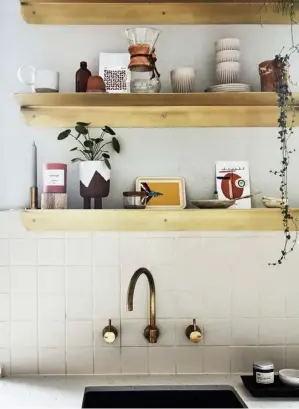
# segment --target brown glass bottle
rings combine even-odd
[[[83,62],[80,63],[80,68],[76,73],[76,92],[86,92],[87,87],[87,83],[90,76],[91,76],[91,72],[89,71],[87,67],[87,63],[83,61]]]

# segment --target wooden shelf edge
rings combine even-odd
[[[280,209],[220,210],[216,209],[210,210],[188,209],[184,210],[90,210],[26,210],[21,213],[21,220],[26,229],[32,231],[117,231],[121,232],[130,231],[281,231],[283,228]],[[292,213],[295,218],[299,220],[299,209],[292,209]]]
[[[186,1],[182,0],[173,2],[167,1],[132,1],[125,0],[113,1],[91,0],[87,2],[83,0],[51,0],[31,0],[21,2],[21,11],[23,19],[29,24],[59,24],[63,25],[70,24],[159,24],[280,24],[290,24],[289,16],[274,12],[271,5],[263,9],[263,2],[242,0],[236,1],[202,1],[194,0]]]

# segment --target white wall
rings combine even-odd
[[[0,364],[4,365],[6,374],[24,374],[161,373],[230,373],[251,372],[253,359],[270,359],[274,361],[276,370],[285,367],[299,368],[299,324],[298,273],[299,251],[293,253],[282,267],[269,267],[267,262],[276,260],[282,245],[281,233],[234,232],[112,233],[34,233],[26,232],[19,221],[19,212],[0,211]],[[157,322],[161,335],[156,345],[149,345],[142,335],[148,318],[148,286],[145,278],[141,276],[136,286],[133,312],[126,311],[126,296],[129,281],[135,270],[143,266],[149,268],[155,280],[157,296]],[[194,317],[203,332],[202,344],[192,344],[186,337],[184,332]],[[115,344],[109,346],[103,342],[102,331],[110,318],[119,331],[119,336]]]
[[[45,161],[63,161],[69,163],[71,156],[67,149],[73,146],[56,140],[59,129],[27,128],[20,119],[17,105],[9,95],[13,92],[27,91],[26,87],[17,81],[16,72],[20,65],[30,63],[37,67],[58,70],[61,74],[61,92],[74,91],[74,76],[81,60],[86,60],[93,73],[98,73],[98,56],[101,51],[125,51],[127,46],[124,34],[125,26],[66,26],[32,26],[22,21],[19,11],[19,0],[1,0],[0,29],[0,47],[1,53],[0,76],[1,80],[0,95],[0,116],[1,130],[0,169],[1,179],[0,208],[24,207],[28,200],[28,189],[30,184],[31,148],[33,139],[38,144],[40,170]],[[183,176],[187,181],[188,196],[192,198],[205,198],[210,196],[214,189],[214,164],[216,160],[228,159],[249,160],[251,167],[252,190],[262,190],[265,195],[277,195],[278,180],[269,173],[269,169],[277,167],[280,159],[275,129],[241,128],[223,129],[188,128],[184,129],[119,129],[118,133],[122,142],[123,150],[121,155],[113,158],[112,194],[104,202],[105,207],[122,207],[122,192],[131,188],[136,176]],[[164,91],[170,91],[169,70],[180,65],[193,65],[198,71],[198,89],[202,90],[213,82],[214,64],[214,41],[223,36],[235,36],[241,39],[243,80],[252,84],[255,90],[259,90],[258,63],[266,59],[270,59],[284,47],[288,48],[291,42],[290,27],[278,26],[249,26],[163,26],[161,35],[157,45],[158,67],[161,73]],[[71,207],[81,207],[82,203],[78,193],[78,183],[77,166],[69,166],[69,190]],[[291,167],[290,190],[291,205],[299,207],[298,158],[298,152]],[[298,56],[293,59],[293,81],[299,81]],[[299,141],[294,136],[294,145],[299,153]],[[294,26],[296,40],[299,28]]]

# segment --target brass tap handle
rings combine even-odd
[[[185,331],[185,333],[188,339],[190,339],[190,341],[194,343],[198,343],[201,341],[202,337],[201,331],[199,327],[196,325],[196,321],[197,320],[193,319],[193,324],[188,326]]]
[[[111,324],[111,319],[109,319],[109,324],[103,330],[102,334],[104,339],[106,343],[111,344],[115,341],[118,335],[118,333],[117,329],[113,326]]]

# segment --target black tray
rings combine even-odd
[[[260,398],[272,398],[270,397],[277,398],[282,397],[295,398],[299,398],[299,388],[294,387],[286,385],[280,380],[278,375],[275,375],[274,382],[273,384],[256,384],[255,377],[251,375],[252,376],[240,376],[246,389],[250,392],[252,396]]]

